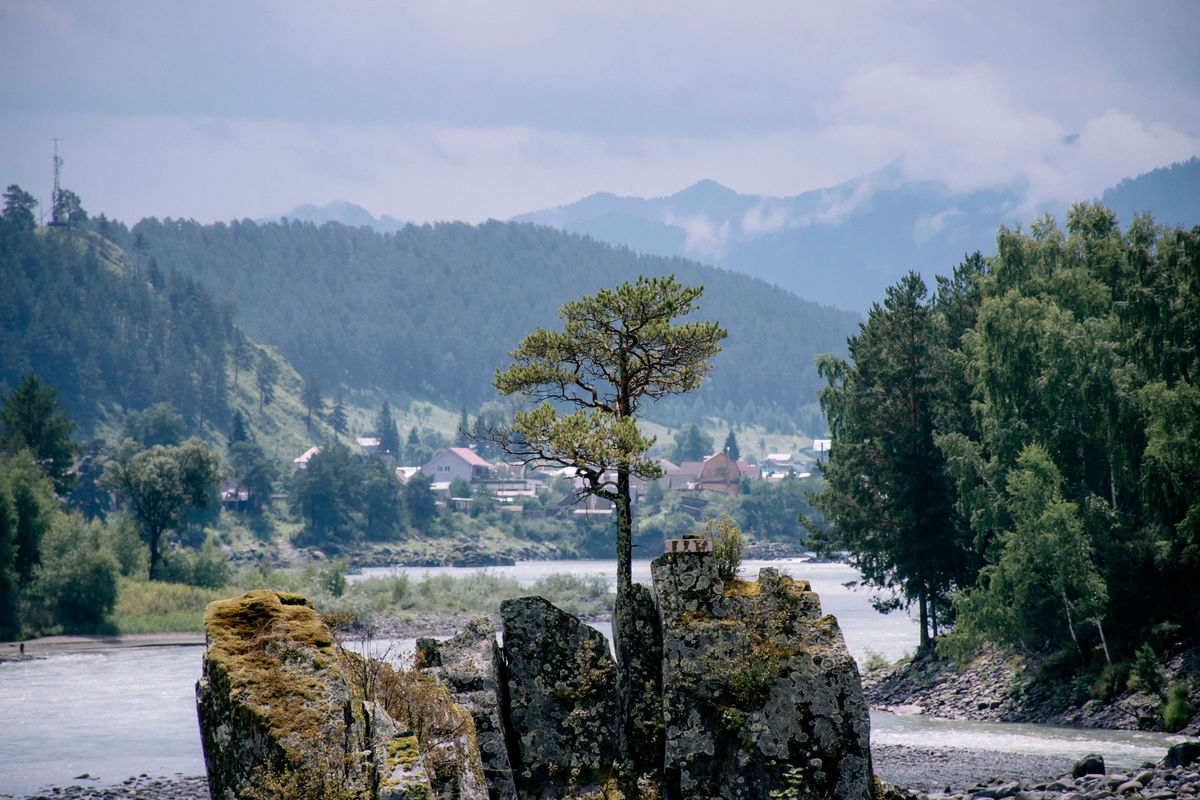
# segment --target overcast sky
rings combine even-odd
[[[52,190],[52,139],[59,139],[64,185],[80,194],[86,209],[132,223],[145,216],[194,218],[206,222],[280,213],[300,204],[349,200],[373,212],[413,221],[500,219],[603,192],[661,197],[708,177],[740,192],[786,196],[842,182],[900,159],[909,176],[940,179],[959,189],[1014,183],[1028,188],[1030,202],[1088,199],[1120,179],[1200,153],[1200,1],[987,2],[655,2],[532,0],[381,2],[163,2],[0,0],[0,185],[18,183],[46,203]]]

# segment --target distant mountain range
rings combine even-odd
[[[934,274],[946,274],[970,252],[992,253],[999,226],[1027,225],[1039,214],[1047,210],[1063,222],[1067,208],[1044,208],[1032,214],[1022,210],[1023,192],[1020,186],[957,193],[941,182],[907,180],[897,163],[870,174],[832,187],[784,198],[741,194],[708,179],[668,197],[645,199],[598,192],[572,204],[520,215],[514,221],[545,225],[653,255],[679,256],[756,277],[817,303],[863,312],[883,297],[885,288],[911,269],[921,272],[931,284]],[[1124,227],[1135,213],[1151,210],[1159,223],[1188,226],[1200,224],[1200,159],[1193,159],[1126,180],[1105,191],[1099,200],[1113,209]],[[357,205],[337,203],[325,207],[301,206],[285,216],[319,224],[330,220],[390,232],[404,224],[388,216],[377,219]]]

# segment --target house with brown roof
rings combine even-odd
[[[761,470],[756,466],[740,460],[736,461],[723,452],[706,457],[703,461],[684,462],[674,469],[667,469],[664,477],[669,488],[676,489],[702,491],[715,491],[736,495],[740,490],[740,480],[743,475],[752,478],[761,478]]]

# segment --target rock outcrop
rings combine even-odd
[[[386,800],[415,800],[434,796],[421,761],[415,735],[398,729],[378,705],[354,696],[345,660],[337,650],[330,631],[308,602],[298,595],[261,590],[208,605],[205,617],[208,644],[197,689],[197,708],[211,795],[216,800],[238,800],[255,797],[308,796],[340,797],[366,791]]]
[[[857,666],[849,654],[834,617],[821,615],[819,600],[806,581],[795,581],[768,568],[761,571],[757,583],[734,582],[728,587],[717,576],[715,562],[708,553],[667,553],[653,562],[652,569],[662,621],[663,649],[663,715],[665,730],[665,796],[671,798],[762,798],[782,788],[796,789],[798,796],[866,800],[877,790],[870,761],[868,708],[863,698]]]
[[[492,619],[485,617],[473,618],[453,639],[445,641],[429,638],[418,639],[418,662],[426,671],[439,677],[449,690],[455,702],[468,711],[473,719],[477,746],[487,784],[489,800],[516,800],[517,796],[510,758],[503,700],[505,693],[505,672],[503,655],[497,643]]]
[[[209,605],[206,616],[209,644],[197,693],[203,745],[214,800],[266,797],[450,798],[464,800],[570,797],[607,791],[616,773],[617,668],[604,635],[538,597],[515,598],[501,604],[504,647],[499,647],[491,619],[475,618],[451,641],[418,640],[417,670],[402,670],[340,650],[319,616],[301,596],[259,591]],[[622,643],[632,669],[633,754],[620,768],[658,784],[667,800],[766,798],[779,789],[820,800],[878,800],[880,789],[871,769],[868,714],[858,673],[833,616],[822,615],[818,597],[806,584],[764,568],[755,582],[719,580],[713,554],[693,541],[660,557],[652,564],[655,592],[636,585],[630,604],[617,612],[633,622],[633,642]]]
[[[515,735],[516,773],[524,797],[560,797],[570,790],[592,785],[604,779],[612,764],[616,714],[615,667],[606,638],[600,633],[539,597],[524,597],[504,601],[501,606],[507,673],[509,720]]]

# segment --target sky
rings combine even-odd
[[[1120,180],[1200,154],[1200,9],[1198,0],[981,2],[971,0],[692,2],[513,0],[482,2],[339,2],[298,0],[180,1],[0,0],[0,185],[19,184],[46,205],[52,191],[54,138],[63,159],[62,184],[80,195],[85,209],[130,223],[149,216],[219,221],[276,215],[301,204],[346,201],[410,222],[484,221],[573,202],[596,191],[656,198],[709,178],[742,193],[784,197],[833,185],[897,163],[909,178],[942,180],[955,190],[1017,186],[1031,206],[1093,198]]]

